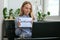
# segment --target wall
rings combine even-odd
[[[60,15],[60,0],[59,1],[59,17]]]
[[[8,0],[7,4],[8,2],[8,8],[14,8],[12,9],[20,8],[22,4],[25,0]],[[30,1],[34,7],[35,4],[35,1],[37,0],[32,1],[34,0],[27,0],[28,1]],[[40,0],[38,0],[38,4],[40,4]]]
[[[38,1],[37,0],[7,0],[7,3],[5,1],[6,5],[5,6],[7,6],[8,10],[11,8],[14,9],[14,12],[17,8],[21,8],[21,6],[24,1],[30,1],[32,3],[32,6],[33,6],[33,12],[35,16],[35,19],[37,15],[36,15],[36,12],[37,12],[37,4],[40,5],[42,3],[41,0],[38,0]],[[37,2],[39,2],[37,3]],[[41,2],[41,3],[40,2]]]
[[[2,25],[3,15],[2,14],[4,13],[2,13],[4,2],[4,0],[0,0],[0,40],[2,39]]]

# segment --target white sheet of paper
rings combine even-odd
[[[32,27],[32,18],[24,18],[20,17],[19,20],[19,22],[22,24],[18,27]]]

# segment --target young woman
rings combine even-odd
[[[15,30],[15,32],[17,36],[21,36],[21,34],[25,35],[25,38],[30,38],[32,35],[31,31],[31,27],[18,27],[21,25],[18,19],[20,17],[27,18],[32,18],[32,23],[34,19],[34,17],[32,11],[32,4],[30,2],[26,1],[22,4],[19,17],[17,17],[15,21],[16,32]]]

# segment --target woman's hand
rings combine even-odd
[[[20,26],[21,24],[18,20],[18,27],[21,31],[21,27]]]
[[[19,28],[21,24],[18,20],[18,26]]]

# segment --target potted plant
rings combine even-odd
[[[7,16],[7,8],[5,8],[7,7],[3,8],[3,15],[5,20],[7,17],[9,18],[7,19],[15,19],[18,15],[19,17],[20,12],[20,8],[17,8],[14,12],[13,9],[9,9],[8,11],[9,15]]]
[[[50,12],[48,10],[47,14],[42,13],[41,14],[38,10],[37,21],[45,21],[43,20],[47,17],[46,16],[50,15]]]

